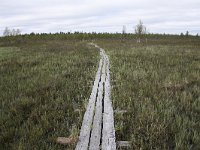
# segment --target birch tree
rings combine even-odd
[[[7,27],[6,27],[3,33],[3,36],[9,36],[11,33],[10,29]]]
[[[137,36],[137,42],[140,43],[141,41],[141,37],[142,39],[143,35],[147,34],[147,30],[145,26],[144,26],[142,21],[140,19],[139,23],[135,26],[135,33]]]

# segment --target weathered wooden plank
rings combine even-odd
[[[99,68],[97,72],[93,88],[89,101],[84,117],[81,129],[79,140],[76,147],[76,150],[85,150],[89,148],[91,150],[101,149],[106,150],[116,150],[115,134],[114,123],[113,111],[112,104],[110,96],[111,91],[110,82],[109,61],[108,57],[103,49],[94,44],[91,44],[100,49],[100,51],[101,59],[99,64]],[[94,107],[96,108],[95,111],[94,113]],[[100,79],[100,75],[101,77],[101,82]],[[95,101],[96,103],[96,107],[95,106]],[[93,118],[94,115],[94,120]],[[102,127],[103,124],[103,129]]]
[[[123,114],[129,112],[126,110],[114,110],[114,113],[117,114]]]
[[[101,80],[99,84],[98,96],[96,104],[95,116],[94,117],[93,123],[92,132],[90,140],[90,145],[89,149],[92,150],[96,150],[100,149],[101,141],[102,124],[102,108],[103,94],[104,90],[103,88],[105,80],[105,75],[106,63],[104,59],[103,64],[101,78]]]
[[[131,148],[131,142],[129,141],[117,141],[117,147],[118,149],[123,148]]]
[[[94,110],[96,99],[97,92],[98,88],[98,83],[99,85],[101,71],[102,65],[102,59],[100,59],[98,70],[96,74],[96,75],[93,87],[92,92],[90,96],[88,105],[85,112],[83,120],[82,125],[78,142],[76,146],[76,150],[86,150],[88,149],[89,141],[91,130],[92,121],[93,121]]]
[[[109,61],[108,57],[105,53],[103,49],[101,49],[103,52],[105,56],[106,64],[106,79],[105,83],[104,103],[103,123],[102,140],[102,149],[105,150],[116,150],[115,133],[114,124],[114,120],[112,104],[110,96],[111,92],[110,83],[110,76],[109,65]]]

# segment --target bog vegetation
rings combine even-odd
[[[89,96],[96,71],[98,56],[98,52],[88,46],[84,43],[80,42],[59,41],[45,41],[37,42],[33,41],[28,43],[9,46],[0,46],[0,99],[1,103],[0,108],[1,113],[0,120],[0,149],[60,149],[65,147],[55,143],[57,137],[76,137],[81,126],[82,116],[85,110],[85,106]],[[70,145],[64,148],[72,149]]]
[[[115,119],[115,127],[118,141],[126,140],[131,141],[132,149],[199,149],[200,147],[200,75],[200,44],[194,41],[182,42],[177,40],[162,44],[162,41],[157,40],[148,44],[136,44],[131,41],[125,41],[122,43],[118,41],[109,42],[105,41],[99,42],[100,45],[107,50],[107,54],[110,55],[112,79],[111,85],[113,85],[112,93],[112,97],[115,110],[125,110],[125,113],[116,113],[114,117]]]
[[[115,128],[117,137],[116,141],[131,141],[131,149],[200,149],[200,141],[200,41],[199,37],[191,36],[145,34],[140,36],[140,43],[137,42],[137,35],[133,34],[116,34],[78,33],[36,34],[32,33],[31,35],[23,35],[0,37],[0,109],[1,113],[0,118],[0,149],[74,149],[75,143],[65,146],[56,143],[56,138],[61,136],[74,138],[78,136],[83,116],[91,90],[99,59],[99,55],[98,50],[87,44],[92,41],[105,49],[110,58],[112,94],[113,106],[115,110],[125,110],[124,113],[115,113]]]

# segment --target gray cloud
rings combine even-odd
[[[97,0],[90,0],[41,0],[17,0],[1,0],[0,11],[0,33],[1,35],[5,27],[16,28],[20,28],[23,33],[38,32],[48,32],[71,31],[83,31],[90,32],[94,31],[101,32],[121,32],[123,25],[127,25],[127,32],[133,32],[133,28],[140,18],[144,23],[151,32],[162,33],[178,33],[188,31],[195,34],[200,32],[200,13],[199,8],[200,4],[200,0],[181,0],[183,1],[175,0],[171,1],[151,0]]]

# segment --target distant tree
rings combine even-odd
[[[6,27],[3,33],[4,36],[13,36],[20,35],[21,34],[21,30],[19,29],[15,29],[17,30],[13,29],[12,30],[7,27]]]
[[[182,34],[181,32],[180,36],[184,36],[183,32]]]
[[[16,30],[16,35],[20,35],[21,34],[21,30],[19,29]]]
[[[197,32],[196,37],[199,37],[199,34]]]
[[[123,25],[122,32],[122,34],[126,34],[126,27],[127,26]]]
[[[140,42],[142,37],[147,34],[147,30],[145,26],[144,26],[142,21],[140,19],[139,23],[135,26],[135,33],[137,36],[137,42],[141,43]]]
[[[186,31],[186,34],[184,35],[189,36],[189,31]]]
[[[34,36],[36,34],[33,32],[31,32],[30,35]]]
[[[14,29],[12,29],[11,35],[14,36],[16,36],[16,30]]]
[[[7,27],[6,27],[3,33],[3,36],[10,36],[11,34],[11,32],[9,28]]]
[[[121,39],[123,42],[126,37],[126,26],[124,24],[122,28],[122,34]]]

